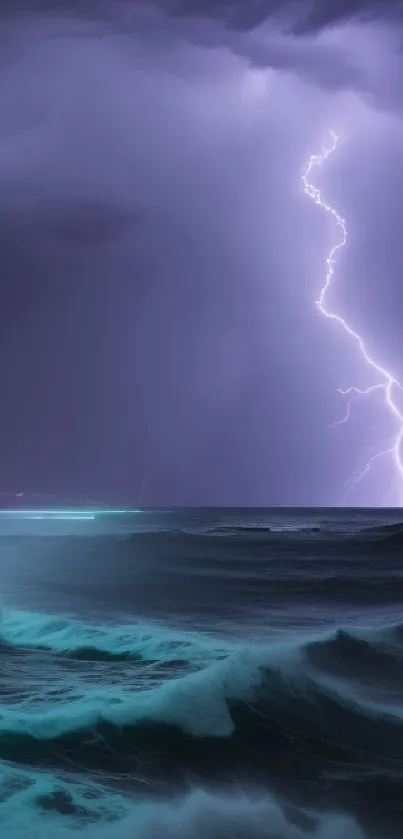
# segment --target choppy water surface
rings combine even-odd
[[[0,518],[0,546],[2,607],[0,644],[0,837],[127,839],[346,839],[403,837],[403,529],[397,511],[290,511],[172,510],[71,517],[4,515]]]

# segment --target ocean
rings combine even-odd
[[[375,510],[190,510],[17,512],[0,514],[0,839],[245,839],[403,839],[403,512]]]

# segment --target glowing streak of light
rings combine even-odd
[[[58,518],[62,517],[66,519],[71,518],[79,519],[80,518],[93,518],[104,515],[112,516],[117,515],[136,514],[141,512],[141,510],[106,509],[80,510],[73,509],[69,510],[63,510],[55,508],[50,510],[28,509],[0,509],[0,516],[8,517],[15,516],[23,518],[29,516],[45,516],[49,518]]]
[[[402,385],[388,370],[376,362],[367,349],[363,338],[348,323],[344,317],[332,311],[326,304],[327,294],[332,284],[337,253],[347,245],[347,229],[345,219],[332,207],[322,200],[321,191],[310,182],[311,171],[316,167],[320,168],[336,150],[340,138],[331,130],[332,144],[320,153],[311,155],[302,174],[302,181],[305,194],[332,217],[340,231],[340,238],[332,248],[326,259],[326,276],[316,304],[321,314],[328,319],[338,323],[350,339],[355,341],[362,359],[381,381],[367,389],[354,386],[344,389],[340,388],[338,393],[349,396],[345,416],[335,424],[343,424],[349,420],[353,398],[381,391],[387,410],[398,426],[392,445],[370,457],[361,471],[354,472],[347,486],[347,494],[368,474],[374,462],[387,455],[391,456],[401,484],[402,497],[399,502],[403,502],[403,457],[402,453],[403,429],[403,414],[396,403],[395,398],[396,389],[403,391]]]
[[[25,517],[28,520],[36,520],[59,521],[80,521],[95,520],[95,516],[83,515],[50,515],[52,516],[44,515],[30,515]]]

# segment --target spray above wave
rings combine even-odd
[[[77,839],[77,819],[87,839],[200,839],[273,839],[346,839],[365,839],[354,819],[330,813],[307,812],[302,808],[283,806],[267,791],[249,790],[248,794],[194,790],[187,794],[175,797],[170,802],[155,798],[137,803],[106,788],[101,789],[94,784],[81,783],[76,786],[52,779],[42,772],[40,780],[27,777],[19,778],[19,793],[2,801],[2,827],[4,835],[17,836],[29,839]]]

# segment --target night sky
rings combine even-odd
[[[315,306],[336,230],[330,219],[304,195],[300,176],[309,154],[320,151],[332,128],[342,138],[337,152],[316,178],[325,198],[346,217],[350,239],[338,262],[330,302],[363,336],[379,362],[403,382],[403,51],[403,3],[341,0],[160,0],[156,2],[39,2],[2,3],[0,14],[0,190],[1,330],[0,491],[47,492],[114,503],[158,505],[330,505],[342,503],[346,482],[368,457],[392,444],[397,428],[378,392],[354,401],[350,423],[329,428],[346,413],[346,400],[336,389],[374,383],[355,346],[335,324],[325,321]],[[383,457],[347,497],[347,505],[403,504],[403,485],[391,457]]]

